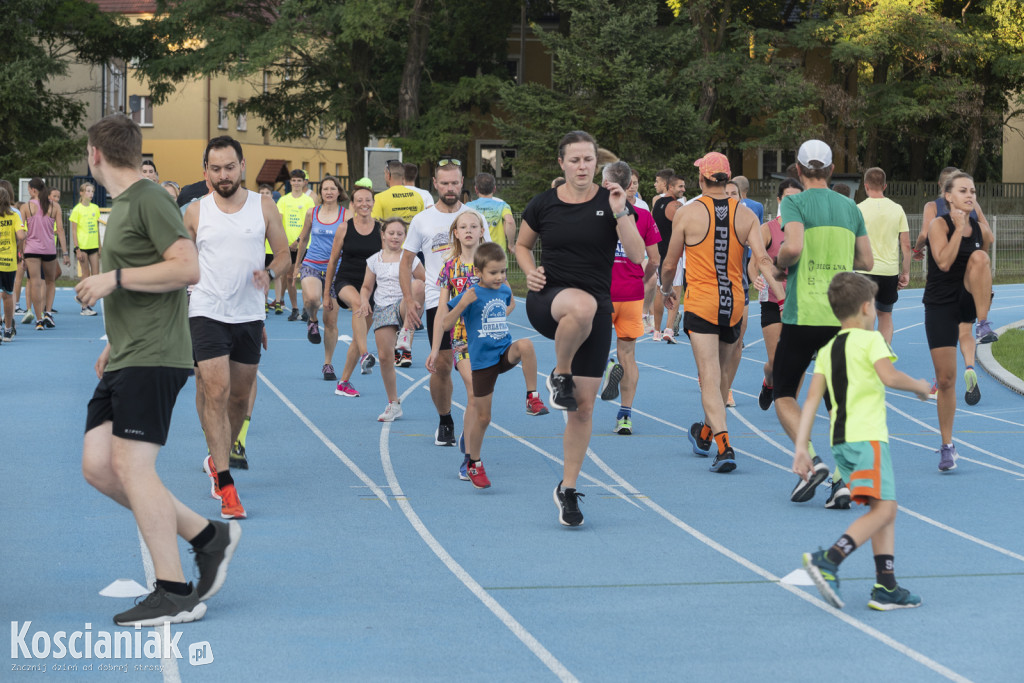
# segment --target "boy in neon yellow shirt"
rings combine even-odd
[[[854,522],[831,548],[803,555],[803,565],[826,601],[838,609],[844,605],[839,593],[838,566],[855,549],[870,539],[875,558],[876,580],[868,606],[881,611],[920,606],[921,598],[898,586],[894,573],[894,523],[898,508],[888,442],[884,387],[913,392],[924,402],[928,399],[931,384],[923,379],[914,379],[892,367],[896,357],[880,333],[874,330],[876,284],[861,274],[841,272],[832,279],[828,289],[829,304],[842,325],[835,337],[818,351],[813,377],[801,415],[792,470],[807,481],[814,469],[807,447],[817,408],[827,391],[830,409],[830,440],[837,467],[849,485],[853,501],[870,506],[868,512]]]
[[[75,255],[79,263],[83,279],[92,275],[99,274],[100,247],[99,232],[99,207],[92,203],[95,189],[92,183],[84,182],[79,188],[80,202],[75,206],[70,215],[71,231]],[[95,316],[96,312],[90,306],[81,306],[81,316]]]

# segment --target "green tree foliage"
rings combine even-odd
[[[101,14],[95,5],[85,0],[5,0],[3,9],[5,35],[3,57],[0,61],[0,156],[0,177],[11,179],[28,176],[62,173],[75,161],[83,157],[85,148],[84,121],[86,110],[85,103],[69,94],[55,93],[52,88],[53,79],[67,75],[70,64],[76,60],[101,63],[133,51],[132,43],[121,36],[119,27],[112,16]]]
[[[299,139],[321,125],[329,130],[344,126],[350,175],[357,177],[363,173],[362,151],[372,136],[392,137],[401,129],[434,131],[428,124],[434,121],[450,132],[450,122],[433,117],[417,127],[422,110],[419,80],[424,77],[423,102],[465,107],[477,98],[457,85],[471,64],[470,74],[492,72],[506,51],[504,42],[514,6],[509,0],[488,3],[481,0],[444,4],[415,0],[345,0],[339,3],[316,0],[167,0],[158,4],[159,16],[138,28],[155,37],[153,50],[139,62],[143,73],[150,79],[157,102],[167,97],[181,82],[203,75],[220,74],[251,82],[259,94],[234,106],[235,110],[259,117],[259,128],[285,140]],[[428,31],[426,52],[408,49],[418,31]],[[402,102],[414,104],[414,111],[401,114]],[[438,149],[435,145],[419,147],[418,152]],[[268,88],[263,87],[266,72]]]

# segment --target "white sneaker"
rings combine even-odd
[[[644,335],[651,334],[654,330],[654,323],[653,314],[647,314],[643,316],[644,330]]]
[[[402,327],[398,335],[395,348],[399,351],[403,351],[410,352],[413,334],[412,331]]]
[[[672,328],[669,327],[664,330],[662,334],[662,337],[665,342],[669,344],[677,344],[674,335]]]
[[[399,400],[388,403],[385,410],[377,419],[381,422],[391,422],[401,417],[403,413]]]

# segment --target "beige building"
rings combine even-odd
[[[1002,179],[1004,183],[1024,183],[1024,116],[1019,116],[1010,120],[1003,130]]]
[[[163,104],[152,105],[148,83],[129,67],[123,86],[123,111],[133,117],[143,130],[143,157],[153,161],[161,180],[173,180],[182,186],[202,179],[202,154],[210,138],[229,134],[242,144],[246,160],[245,187],[255,190],[262,181],[276,186],[294,169],[306,170],[310,181],[317,182],[327,174],[347,178],[348,172],[343,128],[331,126],[329,130],[312,124],[308,137],[288,142],[277,141],[272,135],[259,133],[259,119],[229,114],[229,106],[246,100],[274,84],[268,72],[256,83],[230,80],[225,76],[203,77],[184,84]],[[156,10],[156,0],[94,0],[101,9],[139,20],[151,17]],[[87,125],[111,111],[91,107]]]

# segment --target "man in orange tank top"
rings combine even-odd
[[[723,154],[712,152],[695,161],[702,197],[676,212],[672,224],[672,236],[662,268],[662,283],[671,283],[677,263],[685,246],[687,261],[687,283],[683,321],[684,329],[690,340],[701,383],[701,398],[705,416],[703,421],[691,425],[689,436],[695,455],[710,456],[712,437],[717,446],[717,456],[710,468],[712,472],[727,473],[736,469],[735,455],[728,438],[725,400],[739,361],[735,346],[739,343],[741,322],[745,308],[742,271],[745,247],[750,246],[754,262],[773,290],[784,296],[782,289],[774,279],[771,259],[767,256],[756,216],[751,210],[725,194],[731,173],[728,160]],[[678,304],[675,292],[662,287],[666,308],[674,309]]]

